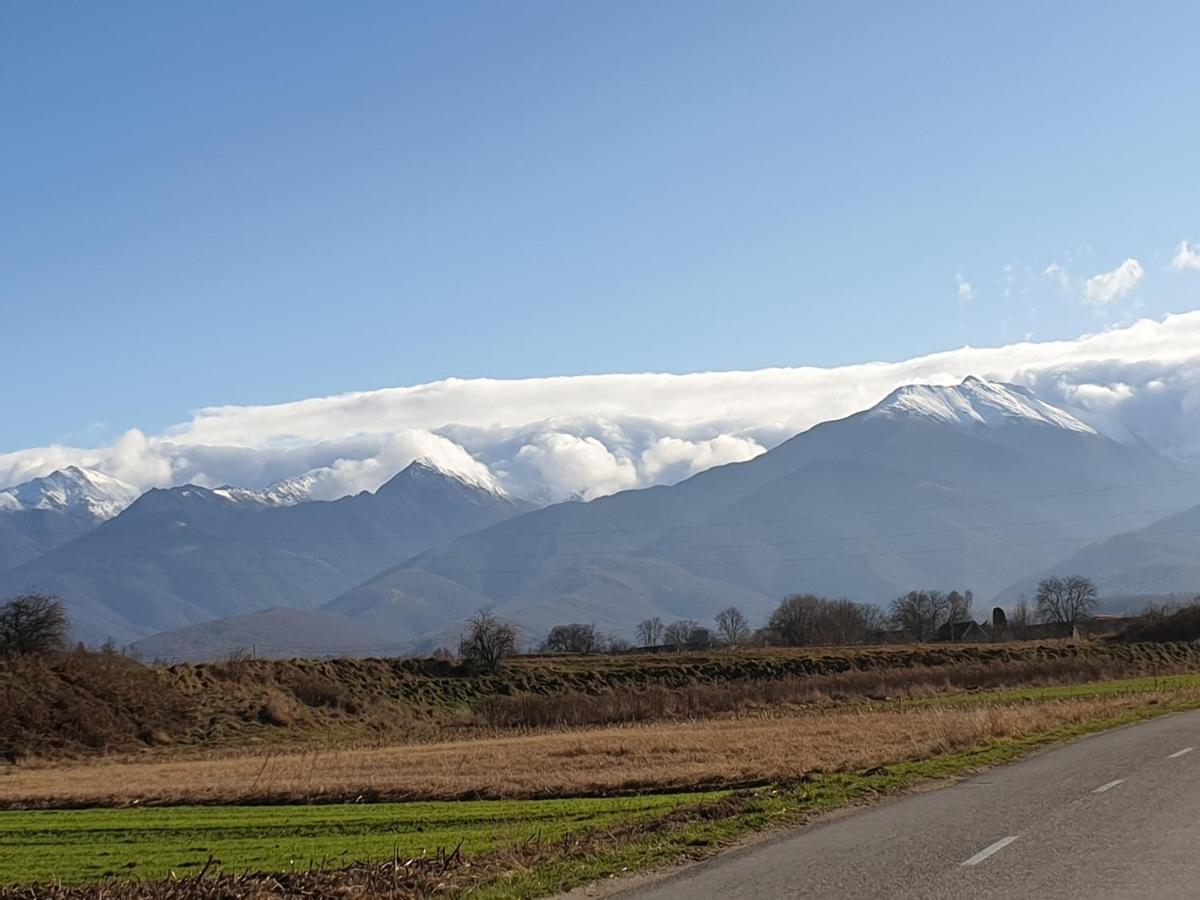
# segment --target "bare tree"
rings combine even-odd
[[[658,646],[663,640],[664,625],[660,618],[653,617],[643,620],[637,627],[637,637],[642,647]]]
[[[803,646],[817,643],[822,604],[826,602],[823,598],[813,595],[794,595],[784,599],[768,619],[768,630],[779,643],[790,646]]]
[[[938,629],[947,620],[949,612],[949,603],[946,595],[939,591],[911,591],[891,602],[891,615],[896,624],[910,635],[915,641],[929,641],[934,637]]]
[[[1019,597],[1008,620],[1010,629],[1015,637],[1020,638],[1025,637],[1032,622],[1030,607],[1026,596],[1023,592]]]
[[[973,600],[973,593],[969,590],[964,593],[953,590],[946,597],[946,607],[947,621],[950,626],[950,640],[955,640],[955,626],[959,623],[967,621],[970,617]]]
[[[813,595],[795,595],[784,599],[768,620],[767,630],[775,642],[791,646],[803,646],[823,644],[848,644],[868,642],[881,627],[882,615],[877,607],[867,604],[860,604],[844,598],[832,600]]]
[[[857,603],[845,598],[825,601],[818,634],[819,642],[825,644],[843,645],[864,643],[868,641],[874,607]]]
[[[738,608],[732,606],[717,614],[715,621],[718,634],[724,643],[731,647],[737,647],[744,643],[749,637],[751,632],[745,617]]]
[[[517,647],[517,633],[515,627],[510,624],[502,622],[490,613],[482,610],[466,621],[467,628],[460,641],[460,656],[466,659],[479,660],[493,673],[498,671],[502,658],[515,654]]]
[[[686,646],[688,636],[693,628],[699,627],[699,623],[692,620],[678,620],[665,626],[662,639],[664,643],[676,647]]]
[[[625,653],[631,649],[630,643],[626,640],[616,636],[612,636],[602,643],[603,652],[614,654]]]
[[[703,626],[695,620],[680,620],[665,626],[663,637],[664,643],[679,649],[701,650],[710,648],[714,642],[714,636],[711,630]]]
[[[600,648],[601,640],[594,624],[586,624],[575,623],[555,626],[551,629],[543,648],[552,652],[587,654],[597,652]]]
[[[882,608],[872,603],[859,604],[862,613],[864,628],[864,643],[873,643],[881,640],[890,623],[886,614]]]
[[[1068,625],[1073,628],[1087,618],[1094,612],[1098,599],[1098,593],[1094,584],[1084,576],[1075,575],[1064,577],[1051,577],[1039,582],[1036,598],[1036,605],[1038,616],[1042,621]]]
[[[69,621],[61,601],[55,596],[32,593],[13,598],[0,608],[0,658],[9,658],[24,655],[41,654],[62,651],[67,648]]]

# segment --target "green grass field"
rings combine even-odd
[[[144,878],[198,872],[211,857],[226,871],[278,871],[324,864],[335,866],[368,859],[390,859],[394,851],[406,857],[452,849],[461,841],[464,854],[489,850],[537,837],[550,841],[572,832],[665,813],[676,807],[716,796],[712,794],[680,794],[627,798],[530,801],[483,801],[276,807],[200,807],[0,812],[0,884],[41,882],[57,879],[67,882],[93,881],[112,876]]]
[[[909,704],[928,706],[955,706],[1003,703],[1042,702],[1085,698],[1161,692],[1167,694],[1173,691],[1200,688],[1200,674],[1172,674],[1159,676],[1147,676],[1059,685],[1049,685],[958,693],[905,701]]]
[[[477,854],[536,838],[548,843],[574,832],[660,817],[676,808],[726,796],[723,791],[634,797],[519,801],[469,801],[290,806],[188,807],[0,812],[0,886],[51,881],[90,882],[112,877],[145,879],[198,872],[211,858],[223,871],[281,871],[312,866],[336,867],[363,860],[418,856],[461,845],[464,854]],[[1051,701],[1107,694],[1146,693],[1147,704],[1104,718],[1009,739],[995,740],[966,751],[891,765],[869,773],[821,773],[804,782],[754,791],[751,802],[732,818],[707,820],[604,847],[585,859],[548,859],[529,871],[511,873],[476,893],[481,897],[531,897],[550,893],[619,871],[632,871],[707,851],[769,824],[780,824],[906,788],[927,779],[945,778],[1020,758],[1036,749],[1080,735],[1198,706],[1197,697],[1172,694],[1200,686],[1200,676],[1190,675],[1014,689],[901,702],[940,705]]]

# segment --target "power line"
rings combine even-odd
[[[686,568],[737,566],[755,563],[782,563],[819,562],[886,557],[897,558],[919,555],[1000,549],[1011,549],[1052,544],[1093,543],[1109,539],[1112,535],[1105,534],[1082,537],[1044,539],[1033,541],[914,549],[899,551],[878,551],[798,557],[779,557],[756,560],[707,560],[698,562],[674,563],[667,560],[648,559],[646,565],[611,563],[604,565],[571,567],[570,571],[650,570],[657,568]],[[103,574],[107,572],[121,575],[140,574],[169,574],[271,576],[289,575],[311,577],[314,573],[309,572],[261,569],[237,571],[225,569],[171,570],[165,572],[160,569],[131,570],[127,569],[115,570],[82,567],[75,569],[70,568],[48,569],[48,573],[82,573]],[[462,569],[448,573],[431,570],[412,570],[434,575],[457,574],[486,575],[505,574],[529,574],[531,569]],[[1200,529],[1143,530],[1137,534],[1151,536],[1200,534]],[[376,569],[358,573],[342,570],[330,574],[370,578],[384,573]],[[665,553],[686,552],[686,547]],[[602,552],[592,556],[605,556]],[[618,557],[630,554],[613,554]]]
[[[657,547],[653,552],[706,552],[718,550],[789,546],[929,536],[1055,525],[1081,521],[1107,520],[1145,516],[1161,516],[1190,509],[1188,505],[1110,513],[1100,516],[1094,514],[1019,522],[971,525],[931,530],[848,535],[781,541],[756,541],[752,543],[670,547]],[[547,551],[543,553],[483,555],[478,554],[454,555],[440,554],[433,558],[439,561],[536,559],[599,556],[609,553],[625,554],[651,552],[644,548],[633,550],[618,548],[610,551],[592,549],[580,551]],[[126,557],[142,559],[179,559],[179,553],[142,553],[134,551],[75,550],[77,554],[102,557]],[[378,556],[338,556],[337,561],[354,561],[375,562]],[[246,560],[245,556],[224,556],[204,555],[204,561]]]

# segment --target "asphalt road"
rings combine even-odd
[[[658,900],[679,900],[793,897],[852,898],[1200,898],[1200,712],[1193,711],[1090,737],[944,789],[915,794],[805,828],[782,837],[722,855],[621,896]]]

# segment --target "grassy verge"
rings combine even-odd
[[[1200,689],[1200,674],[1171,674],[1159,676],[1147,676],[1072,684],[1036,686],[940,695],[905,701],[910,706],[940,706],[947,707],[982,704],[1043,702],[1100,697],[1109,697],[1145,693],[1159,693]]]
[[[1161,703],[1103,718],[1018,737],[992,741],[972,749],[928,759],[887,766],[870,773],[821,773],[797,784],[753,791],[748,802],[730,816],[708,820],[702,819],[679,828],[647,834],[577,858],[549,858],[522,869],[506,871],[471,893],[473,897],[504,900],[545,896],[614,876],[706,857],[752,833],[772,826],[795,825],[820,814],[913,788],[924,781],[949,779],[1017,760],[1047,746],[1167,714],[1200,708],[1200,702],[1190,700]]]
[[[582,830],[606,830],[614,825],[662,815],[685,805],[711,799],[713,795],[682,794],[627,798],[532,801],[497,801],[261,807],[192,807],[0,812],[0,883],[51,881],[82,882],[111,878],[160,878],[174,873],[181,876],[201,871],[212,856],[213,867],[233,872],[252,871],[270,872],[315,866],[343,866],[362,859],[411,858],[461,846],[462,854],[475,855],[531,841],[554,842]]]

